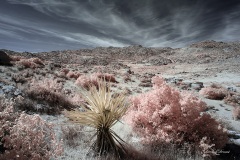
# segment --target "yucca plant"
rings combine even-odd
[[[85,101],[84,105],[80,106],[85,110],[81,111],[77,110],[65,112],[65,115],[71,120],[77,123],[92,127],[96,129],[96,133],[93,136],[97,138],[92,145],[91,148],[94,153],[94,155],[99,156],[106,156],[107,154],[111,154],[115,156],[115,158],[120,159],[124,157],[127,153],[126,146],[127,146],[125,142],[110,128],[114,126],[125,113],[127,109],[127,104],[125,100],[125,96],[123,94],[119,94],[113,97],[112,91],[111,93],[110,87],[105,81],[101,80],[103,81],[99,81],[97,86],[90,86],[88,90],[83,90],[82,94]]]

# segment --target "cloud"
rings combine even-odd
[[[207,1],[175,0],[168,1],[166,0],[159,1],[155,0],[150,0],[146,1],[142,0],[137,1],[117,0],[113,1],[109,0],[80,0],[82,1],[72,0],[65,1],[59,0],[7,0],[9,4],[19,7],[19,15],[15,15],[1,14],[0,21],[0,34],[6,36],[12,37],[16,36],[17,39],[25,39],[26,41],[30,38],[37,43],[49,41],[53,44],[68,44],[74,46],[96,47],[97,46],[125,46],[135,44],[140,44],[144,46],[155,46],[153,47],[169,46],[180,47],[193,42],[210,39],[221,40],[237,40],[240,35],[234,34],[240,27],[240,23],[237,17],[240,13],[240,3],[233,0],[227,2],[212,0]],[[21,15],[23,6],[28,6],[28,8],[23,8],[30,14]],[[31,13],[29,7],[32,8]]]

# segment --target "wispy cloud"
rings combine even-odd
[[[236,16],[240,14],[240,10],[237,10],[237,6],[240,6],[240,2],[236,4],[234,0],[229,0],[225,6],[220,2],[214,5],[212,0],[205,2],[193,2],[189,0],[184,0],[180,2],[176,0],[171,4],[166,0],[159,2],[155,0],[141,1],[136,1],[118,0],[114,1],[100,0],[96,1],[92,0],[83,0],[79,1],[75,0],[62,1],[56,0],[7,0],[10,4],[22,6],[23,5],[31,7],[40,14],[49,18],[51,20],[39,19],[34,19],[34,15],[16,17],[12,15],[5,14],[1,14],[0,21],[0,34],[5,36],[14,37],[18,39],[27,39],[34,36],[33,41],[39,42],[51,40],[51,43],[79,45],[92,47],[99,46],[124,46],[134,44],[140,44],[144,46],[152,46],[156,47],[165,46],[175,46],[179,47],[191,42],[209,39],[230,40],[234,40],[238,39],[239,35],[234,34],[240,27],[240,23]],[[224,6],[226,9],[220,8]]]

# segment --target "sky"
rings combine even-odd
[[[0,49],[7,49],[17,51],[37,52],[59,50],[88,48],[99,47],[110,47],[108,46],[120,47],[132,45],[141,45],[145,47],[183,47],[193,43],[206,40],[227,41],[240,41],[240,0],[0,0]]]

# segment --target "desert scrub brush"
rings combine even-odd
[[[94,134],[95,140],[91,147],[92,150],[95,156],[107,156],[108,154],[113,155],[116,159],[121,159],[127,155],[126,143],[111,129],[119,120],[125,113],[127,109],[127,105],[124,94],[119,94],[113,97],[113,95],[110,89],[110,85],[107,85],[106,81],[99,81],[98,86],[93,85],[89,87],[89,90],[82,90],[82,94],[85,101],[84,105],[80,106],[85,110],[83,111],[78,110],[70,111],[65,111],[65,115],[71,120],[75,122],[83,125],[92,127],[96,129],[96,133]]]

